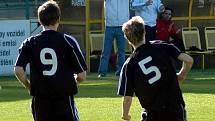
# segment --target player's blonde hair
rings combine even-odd
[[[141,41],[146,41],[144,40],[145,32],[145,27],[144,27],[145,25],[143,19],[139,16],[135,16],[131,18],[128,22],[124,23],[122,29],[126,38],[130,43],[135,45]]]

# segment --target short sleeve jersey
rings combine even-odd
[[[54,97],[73,95],[77,93],[77,88],[75,80],[73,75],[80,73],[88,69],[87,68],[83,55],[77,42],[74,37],[51,30],[43,31],[43,32],[36,36],[29,37],[24,41],[19,49],[19,55],[16,62],[15,66],[20,66],[25,69],[27,64],[30,63],[30,77],[31,91],[31,95],[35,96]]]
[[[144,44],[138,47],[133,53],[126,61],[122,69],[119,81],[118,91],[118,95],[127,96],[133,96],[134,94],[137,96],[142,107],[149,110],[171,110],[177,108],[180,104],[184,105],[184,103],[179,85],[174,67],[172,63],[172,58],[177,60],[177,58],[181,52],[172,44],[163,43],[159,42],[155,42],[151,44]]]

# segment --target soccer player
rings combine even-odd
[[[44,31],[39,34],[35,36],[31,36],[24,41],[19,49],[19,53],[14,69],[15,74],[17,78],[30,93],[32,97],[32,111],[33,117],[35,121],[79,121],[78,113],[75,104],[74,100],[74,96],[77,92],[77,82],[85,80],[87,67],[83,56],[79,46],[75,38],[71,36],[57,32],[57,29],[59,25],[60,17],[61,13],[58,4],[54,1],[47,1],[38,8],[38,18],[40,23],[43,27]],[[27,78],[25,70],[26,66],[29,62],[30,66],[30,79]]]
[[[136,16],[124,24],[122,28],[126,38],[133,47],[134,51],[124,64],[120,77],[119,81],[118,94],[123,96],[123,105],[122,107],[123,111],[122,115],[122,119],[126,120],[130,120],[131,117],[129,113],[130,108],[132,101],[132,96],[135,94],[138,98],[141,105],[145,110],[142,114],[142,118],[141,121],[186,121],[186,116],[185,105],[179,85],[179,80],[185,80],[186,76],[191,68],[193,63],[193,59],[188,54],[183,53],[172,44],[168,44],[154,41],[150,44],[145,44],[145,33],[144,22],[142,18],[138,16]],[[182,61],[183,65],[180,71],[176,74],[171,58]]]

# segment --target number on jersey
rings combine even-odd
[[[51,48],[43,48],[40,53],[40,59],[42,64],[46,65],[50,65],[53,67],[49,70],[45,70],[43,71],[43,75],[51,76],[55,74],[56,72],[58,63],[57,62],[57,57],[55,51]],[[46,54],[50,54],[51,55],[51,59],[46,59],[45,56]]]
[[[142,60],[138,63],[143,73],[147,75],[148,74],[153,73],[151,72],[155,72],[155,76],[148,80],[148,83],[151,84],[152,84],[157,81],[161,78],[161,73],[159,69],[157,69],[159,68],[155,66],[151,66],[147,68],[146,69],[145,64],[150,63],[148,62],[152,61],[152,57],[150,56]]]

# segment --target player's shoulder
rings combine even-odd
[[[156,41],[151,41],[151,46],[152,44],[155,49],[159,49],[160,52],[163,50],[168,53],[174,52],[178,51],[176,52],[181,53],[180,49],[177,48],[173,43],[169,43],[164,41],[158,40],[154,40]]]
[[[31,43],[35,40],[35,36],[31,36],[27,38],[22,42],[22,46],[23,46],[27,45]]]
[[[159,44],[157,45],[162,44],[169,44],[165,41],[159,40],[153,40],[149,42],[151,43],[149,44]]]
[[[174,46],[174,44],[166,42],[167,41],[157,40],[152,40],[154,41],[150,41],[150,44],[157,47],[163,47],[161,48],[172,46]]]
[[[63,33],[64,38],[71,41],[78,41],[74,38],[76,37],[73,37],[73,36],[66,33]]]
[[[79,45],[75,37],[72,36],[68,34],[64,33],[63,35],[65,40],[70,46],[75,47],[79,47]]]

